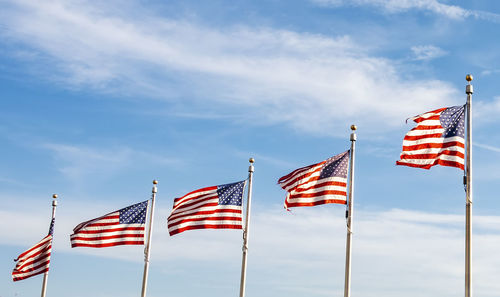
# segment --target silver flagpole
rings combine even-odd
[[[252,181],[254,169],[253,162],[254,164],[254,158],[249,158],[250,165],[248,171],[249,172],[248,181],[248,192],[246,210],[246,215],[245,224],[243,232],[242,265],[241,273],[240,290],[240,297],[244,297],[245,295],[246,272],[247,256],[248,247],[250,216],[251,207],[252,187]]]
[[[354,185],[354,175],[355,153],[355,145],[357,138],[355,132],[357,128],[355,125],[351,125],[351,130],[353,131],[350,136],[351,145],[350,154],[349,186],[349,196],[347,216],[347,228],[346,251],[345,280],[344,289],[344,297],[350,297],[351,273],[351,262],[352,240],[353,227],[352,226],[353,213]]]
[[[153,223],[154,214],[155,200],[156,195],[157,191],[157,187],[158,181],[154,179],[153,183],[151,203],[151,208],[149,220],[148,237],[146,246],[144,251],[145,257],[144,262],[145,260],[144,267],[143,277],[142,290],[141,297],[145,297],[146,295],[149,266],[150,254],[151,242],[151,238]]]
[[[471,103],[473,91],[473,86],[470,84],[473,79],[472,75],[468,74],[465,79],[469,82],[466,86],[467,101],[466,105],[467,109],[466,118],[467,123],[466,157],[466,174],[465,178],[466,196],[466,229],[465,260],[465,297],[472,297],[472,288],[471,283],[472,279],[471,270],[472,263],[471,250],[472,228],[471,223],[473,198],[472,193],[472,140],[471,142],[472,136],[471,107]]]
[[[51,227],[54,228],[54,226],[52,226],[52,222],[54,221],[56,212],[57,202],[57,194],[53,194],[52,198],[54,199],[52,202],[52,210]],[[44,273],[44,276],[42,286],[41,297],[45,297],[48,278],[48,271]],[[49,231],[50,233],[50,230]]]

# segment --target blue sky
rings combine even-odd
[[[0,22],[0,216],[4,222],[0,227],[0,297],[31,296],[40,292],[42,276],[15,283],[11,282],[12,259],[45,236],[49,224],[51,194],[60,194],[47,296],[139,296],[143,265],[142,246],[100,249],[70,248],[69,235],[76,224],[149,198],[153,179],[159,179],[148,296],[233,296],[238,294],[241,257],[241,230],[197,230],[170,237],[165,223],[174,198],[198,188],[237,181],[247,177],[248,157],[256,158],[246,296],[337,296],[343,293],[345,242],[344,206],[338,204],[287,211],[282,209],[285,193],[275,184],[278,178],[296,168],[318,162],[349,148],[349,125],[358,124],[352,283],[352,296],[456,296],[464,293],[464,220],[465,198],[460,170],[436,166],[429,171],[396,166],[404,134],[414,126],[404,119],[440,107],[465,104],[465,74],[474,74],[473,119],[474,200],[473,285],[477,296],[497,296],[499,289],[500,208],[496,192],[500,185],[500,135],[497,128],[500,120],[500,92],[496,88],[500,72],[500,5],[495,1],[394,0],[212,1],[106,1],[102,3],[79,1],[1,1]]]

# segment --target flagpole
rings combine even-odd
[[[254,158],[249,158],[250,165],[248,171],[249,172],[248,181],[248,192],[246,209],[246,213],[245,226],[243,232],[242,265],[240,287],[240,297],[245,297],[246,270],[247,258],[248,245],[249,231],[250,215],[251,207],[252,187],[252,183],[254,168],[253,164],[254,162]]]
[[[147,243],[144,252],[145,256],[144,263],[144,267],[142,287],[141,297],[145,297],[146,295],[149,266],[150,254],[151,242],[151,238],[153,223],[154,213],[155,199],[157,191],[157,186],[158,182],[157,180],[153,180],[152,196],[151,201],[151,210],[149,220],[148,234]]]
[[[472,286],[471,284],[472,280],[471,269],[472,263],[471,250],[472,228],[471,220],[472,214],[472,167],[472,144],[471,140],[472,138],[471,105],[473,91],[473,87],[470,82],[474,79],[469,73],[466,77],[468,83],[466,86],[467,101],[466,106],[466,119],[467,131],[466,138],[467,136],[466,147],[466,170],[465,174],[466,202],[466,229],[465,260],[465,297],[472,297]]]
[[[51,226],[53,229],[53,225],[52,224],[55,218],[56,213],[57,201],[58,194],[53,194],[52,198],[54,199],[52,202],[52,211]],[[46,293],[47,284],[48,278],[48,272],[47,270],[44,274],[44,276],[42,286],[41,297],[45,297]],[[51,231],[49,228],[49,235]]]
[[[346,251],[345,280],[344,289],[344,297],[350,297],[351,273],[351,262],[352,240],[352,236],[353,230],[352,226],[353,212],[354,186],[354,175],[355,153],[355,145],[357,138],[355,132],[357,128],[355,125],[351,125],[351,130],[353,131],[350,136],[351,145],[350,154],[349,186],[349,196],[347,216],[346,215],[347,223],[347,228]]]

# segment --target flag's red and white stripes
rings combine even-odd
[[[52,243],[52,235],[49,234],[33,247],[18,256],[18,257],[15,261],[17,262],[12,274],[13,281],[17,281],[21,280],[40,274],[47,272],[49,269],[50,260]]]
[[[347,152],[316,164],[300,168],[279,179],[278,182],[282,188],[288,192],[285,201],[285,208],[307,206],[313,206],[331,203],[346,204],[347,196],[347,178],[343,176],[332,176],[320,178],[321,173],[332,158],[336,158],[340,156],[348,158],[349,150]]]
[[[242,229],[242,207],[237,205],[219,205],[218,186],[213,186],[196,190],[174,200],[174,204],[172,212],[168,219],[168,227],[170,235],[174,235],[187,230],[202,229]]]
[[[144,245],[144,224],[139,223],[133,224],[120,224],[119,220],[120,214],[118,211],[93,220],[79,224],[74,230],[74,234],[71,235],[71,243],[72,247],[86,247],[99,248],[123,245]]]
[[[440,116],[447,108],[442,108],[411,118],[418,124],[404,136],[403,147],[400,159],[396,164],[419,168],[428,169],[435,165],[449,166],[464,169],[464,156],[465,152],[464,145],[464,138],[459,136],[447,137],[443,137],[444,127],[441,125]]]

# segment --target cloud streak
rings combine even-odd
[[[500,15],[484,11],[470,10],[454,5],[443,4],[437,0],[404,0],[406,1],[398,0],[312,0],[319,5],[336,7],[349,5],[352,6],[372,6],[380,9],[387,13],[392,13],[390,14],[406,12],[413,10],[426,11],[445,16],[452,19],[462,19],[470,17],[500,23]]]
[[[45,58],[33,60],[33,65],[51,68],[49,79],[74,88],[90,88],[97,92],[111,92],[119,96],[140,95],[144,97],[165,99],[183,105],[179,113],[202,114],[226,113],[242,120],[249,120],[263,124],[287,124],[298,130],[322,135],[334,133],[354,121],[369,134],[392,129],[402,124],[401,119],[418,111],[453,103],[457,92],[450,84],[437,80],[401,79],[399,63],[369,54],[364,45],[353,42],[349,36],[334,37],[269,28],[251,28],[243,26],[229,26],[225,28],[212,28],[186,21],[161,18],[141,9],[123,9],[117,13],[113,4],[103,5],[69,1],[40,4],[28,1],[12,3],[7,1],[10,5],[0,13],[3,29],[1,33],[9,42],[21,44]]]

